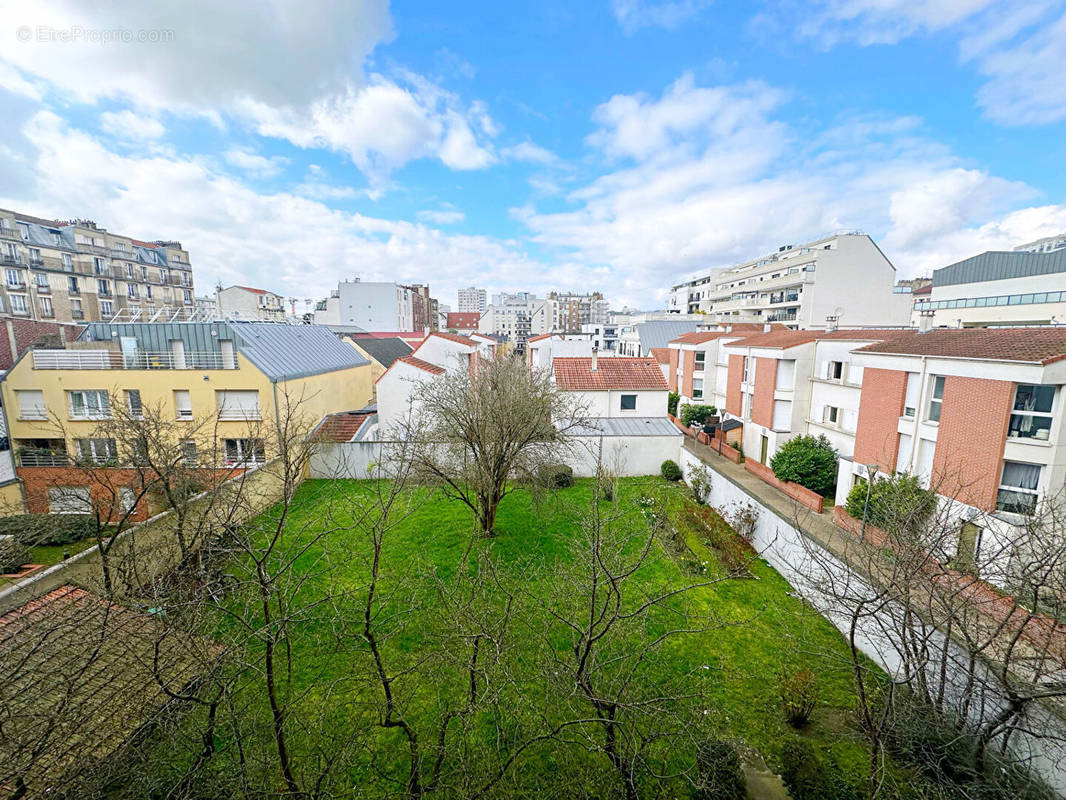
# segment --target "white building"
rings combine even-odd
[[[224,316],[234,314],[243,319],[257,319],[263,321],[285,321],[286,315],[285,298],[267,290],[251,287],[235,285],[218,290],[216,297],[217,308]]]
[[[983,327],[1006,324],[1017,325],[1042,325],[1066,323],[1066,248],[1043,252],[1027,250],[986,252],[934,271],[931,294],[914,305],[914,324],[921,322],[931,327]]]
[[[409,287],[390,282],[369,282],[357,280],[342,281],[325,301],[320,302],[314,317],[315,324],[356,327],[366,331],[411,331],[420,329],[414,325],[414,291]]]
[[[910,324],[912,299],[910,293],[895,292],[896,273],[894,267],[868,235],[856,233],[831,236],[799,246],[785,245],[774,252],[729,268],[710,271],[705,275],[675,286],[671,295],[671,310],[686,311],[698,310],[708,314],[708,322],[781,322],[793,328],[822,328],[838,324],[852,327],[905,326]]]
[[[1014,251],[1018,252],[1043,253],[1051,252],[1066,249],[1066,232],[1060,234],[1040,239],[1021,245],[1015,247]]]
[[[591,335],[587,334],[548,333],[532,337],[528,340],[526,352],[527,362],[534,368],[549,369],[552,365],[553,359],[557,357],[582,357],[591,358],[593,352],[596,347],[595,341]],[[601,357],[606,354],[599,352]]]
[[[655,359],[624,357],[599,358],[595,353],[590,357],[557,357],[552,360],[553,379],[559,391],[578,393],[580,402],[590,417],[663,417],[667,414],[668,396],[667,384]]]
[[[526,293],[520,293],[516,295],[495,295],[494,300],[504,301],[489,306],[481,317],[478,330],[482,333],[504,336],[520,351],[524,349],[529,338],[553,331],[554,301],[536,298]]]
[[[485,313],[487,306],[487,293],[485,289],[471,286],[463,289],[458,289],[458,312],[474,312]]]

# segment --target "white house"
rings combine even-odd
[[[622,357],[599,358],[594,352],[591,357],[555,357],[552,363],[553,375],[556,386],[562,391],[579,393],[588,415],[592,417],[666,417],[668,401],[668,388],[660,367],[654,358]]]
[[[547,369],[551,367],[553,359],[557,357],[591,357],[595,345],[593,335],[584,333],[547,333],[532,337],[527,341],[527,361],[531,367]]]

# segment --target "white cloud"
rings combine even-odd
[[[433,210],[422,210],[417,213],[417,218],[430,223],[438,225],[447,225],[456,224],[464,221],[466,216],[462,211],[450,207],[448,208]]]
[[[100,117],[102,129],[119,139],[126,141],[145,142],[161,139],[167,131],[161,122],[149,116],[138,114],[128,110],[117,112],[104,112]]]
[[[559,163],[560,159],[555,153],[530,141],[525,141],[501,150],[501,156],[511,160],[543,165],[551,165]]]
[[[694,17],[711,4],[711,0],[612,0],[612,9],[617,20],[628,35],[643,27],[659,27],[671,30],[678,28],[682,23]]]
[[[272,177],[278,174],[288,162],[287,158],[280,156],[266,157],[247,149],[239,148],[231,148],[223,153],[223,157],[226,162],[239,169],[255,176],[265,178]]]
[[[816,38],[828,47],[841,41],[851,40],[863,45],[893,44],[911,35],[938,31],[961,23],[997,0],[926,0],[918,2],[911,0],[821,0],[804,7],[806,15],[799,28],[801,35]]]

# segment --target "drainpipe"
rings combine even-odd
[[[921,418],[926,401],[927,369],[927,356],[921,356],[921,368],[919,374],[919,392],[914,421],[912,425],[912,448],[908,464],[908,474],[914,474],[915,465],[918,452],[919,441],[919,427]]]

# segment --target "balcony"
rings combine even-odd
[[[10,291],[24,292],[27,288],[27,285],[25,281],[20,280],[18,281],[7,281],[5,284],[6,289]]]
[[[18,461],[20,467],[64,467],[69,466],[70,462],[69,458],[66,453],[47,450],[28,449],[17,452]]]
[[[213,370],[238,368],[236,356],[215,352],[186,352],[182,354],[153,351],[138,351],[130,353],[106,349],[70,349],[66,350],[33,350],[33,369],[58,369],[81,370],[89,369],[110,370]]]
[[[261,419],[260,408],[220,408],[218,411],[218,419],[221,421],[255,421]]]
[[[17,254],[13,255],[9,254],[2,254],[0,257],[0,265],[11,266],[15,265],[20,266],[24,263],[21,255]]]
[[[84,312],[80,310],[72,310],[71,315],[72,319],[79,320],[84,319]]]
[[[50,284],[46,283],[35,283],[34,286],[38,294],[51,294],[51,289]]]
[[[40,268],[44,266],[44,260],[41,258],[35,258],[31,257],[28,262],[30,267],[35,267]]]

